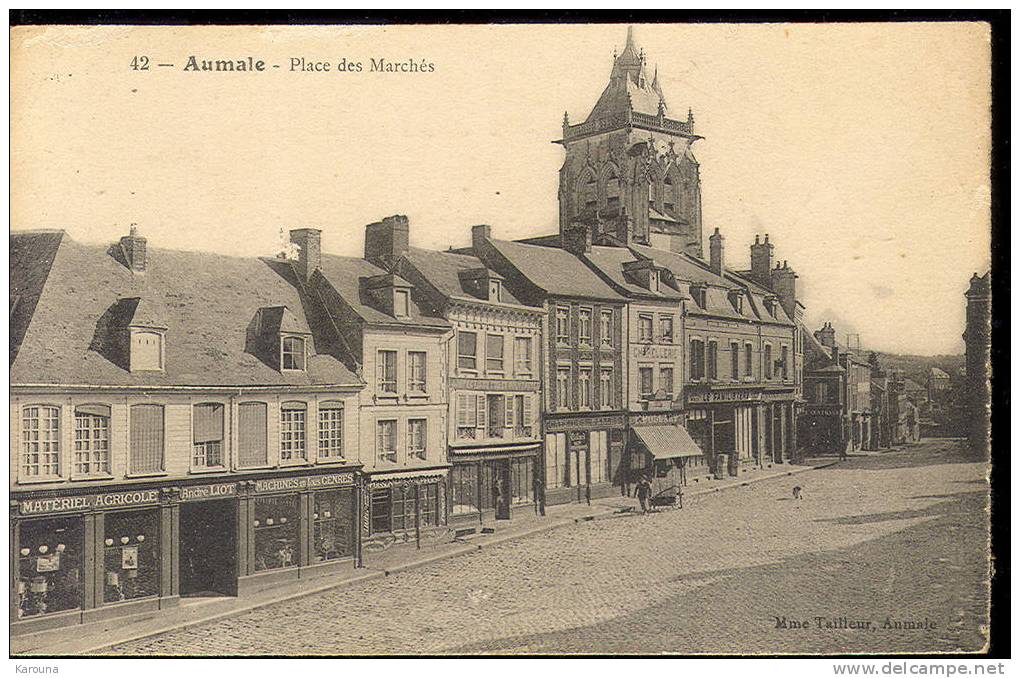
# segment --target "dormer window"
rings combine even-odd
[[[776,298],[771,296],[765,298],[765,305],[766,309],[771,316],[775,317],[776,313]]]
[[[281,369],[285,371],[304,371],[306,367],[306,339],[296,336],[283,336],[281,339]]]
[[[702,309],[705,309],[707,305],[707,287],[705,286],[697,285],[690,288],[691,296],[696,304]]]
[[[500,281],[496,280],[490,280],[488,285],[489,295],[489,300],[492,301],[497,302],[501,301],[501,285]]]
[[[730,292],[730,300],[734,308],[737,313],[743,313],[744,301],[744,296],[742,290],[734,290]]]
[[[410,315],[409,310],[409,293],[407,290],[397,289],[394,292],[394,317],[407,317]]]
[[[164,336],[163,332],[151,329],[132,329],[130,331],[130,368],[131,372],[144,371],[164,371]]]

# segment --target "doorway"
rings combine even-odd
[[[495,520],[509,520],[511,503],[512,485],[509,460],[495,461],[494,468],[496,486],[495,503]]]
[[[237,503],[233,500],[218,501],[204,501],[182,504],[180,516],[180,596],[224,595],[237,596]]]

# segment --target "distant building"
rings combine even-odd
[[[944,393],[951,388],[951,379],[950,375],[939,367],[931,367],[927,376],[927,394],[928,400],[932,403],[939,401]]]
[[[966,417],[969,426],[968,435],[973,450],[978,454],[987,454],[990,445],[991,423],[990,418],[991,396],[991,302],[990,271],[983,276],[974,275],[970,281],[970,287],[965,295],[967,300],[966,329],[963,336],[966,347],[966,371],[964,392]]]

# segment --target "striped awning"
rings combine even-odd
[[[634,426],[632,430],[655,459],[701,456],[703,453],[701,449],[691,437],[685,427],[679,424],[661,424],[655,425]]]

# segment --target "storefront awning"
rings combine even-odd
[[[685,427],[679,424],[661,424],[657,425],[634,426],[632,429],[655,459],[666,459],[682,457],[701,456],[703,453],[701,449],[691,437]]]

